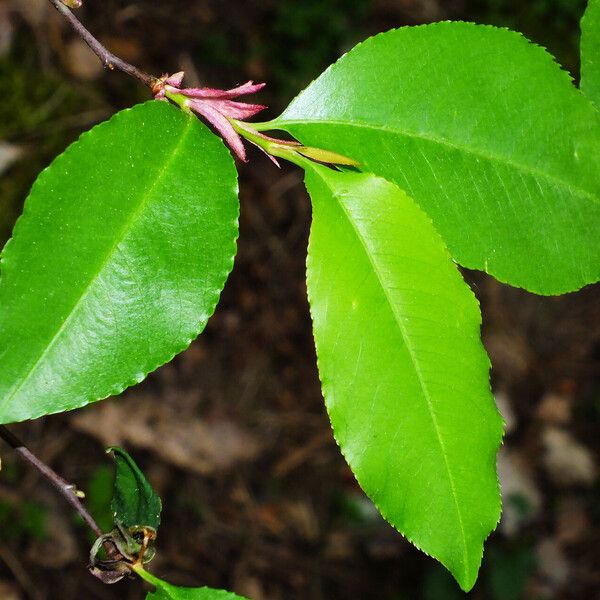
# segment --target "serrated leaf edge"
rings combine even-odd
[[[165,359],[160,359],[150,368],[112,387],[107,394],[100,398],[83,398],[77,406],[72,406],[67,409],[41,410],[33,412],[30,416],[18,419],[10,422],[19,422],[36,419],[42,416],[57,414],[82,408],[88,405],[120,394],[128,388],[137,384],[144,380],[148,375],[159,367],[169,362],[177,355],[186,349],[203,331],[210,317],[214,314],[222,291],[218,289],[213,291],[205,318],[200,319],[185,337],[185,341],[172,352],[167,354]],[[53,160],[38,176],[31,189],[29,197],[38,186],[42,185],[49,169],[58,165],[68,158],[69,154],[78,143],[85,140],[100,129],[114,127],[127,114],[147,104],[159,102],[152,100],[123,110],[117,113],[108,120],[97,125],[84,133],[62,153]],[[18,234],[20,229],[20,224],[29,213],[27,200],[23,212],[16,221],[11,237],[5,245],[0,255],[0,282],[2,275],[3,268],[6,264],[6,251],[11,248],[11,243]],[[232,252],[223,275],[223,288],[234,265],[234,261],[237,251],[237,241],[239,237],[239,207],[233,223],[236,232]],[[228,152],[233,170],[235,184],[232,191],[236,197],[240,195],[237,174],[233,160]],[[187,134],[189,126],[194,122],[209,131],[207,127],[192,116],[185,115],[190,120],[186,131],[179,142],[178,146]],[[0,410],[14,393],[12,389],[8,396],[0,402]],[[222,140],[210,132],[219,141],[225,150],[226,148]],[[166,162],[171,163],[173,155]],[[79,299],[73,309],[80,303]],[[172,106],[172,110],[179,110]]]
[[[518,41],[539,50],[547,62],[557,68],[561,75],[571,86],[596,112],[600,111],[586,94],[574,85],[574,78],[543,45],[535,43],[520,32],[507,28],[461,20],[454,21],[447,20],[421,25],[393,28],[370,37],[357,44],[310,82],[301,92],[296,95],[279,117],[260,125],[259,130],[279,129],[286,131],[286,125],[305,124],[305,121],[284,120],[288,109],[309,88],[317,81],[346,62],[350,54],[360,48],[364,48],[379,43],[381,39],[395,32],[411,29],[427,29],[451,27],[457,24],[466,25],[474,28],[508,32]],[[505,277],[494,272],[492,276],[501,283],[520,288],[537,295],[550,297],[577,291],[600,281],[600,272],[595,280],[580,282],[577,287],[554,288],[552,292],[545,291],[534,285],[522,286],[516,285]],[[539,174],[568,188],[580,191],[582,195],[600,204],[600,198],[590,192],[571,187],[560,180],[533,169],[528,169],[531,174]],[[357,122],[332,121],[323,119],[311,121],[313,123],[336,123],[353,126],[371,127],[376,130],[398,132],[382,127],[376,127]],[[402,135],[441,144],[442,140],[421,135],[402,133]],[[488,270],[468,261],[461,260],[460,264],[465,267],[488,273]],[[478,156],[469,149],[443,141],[446,146]],[[480,157],[496,160],[495,156],[482,153]],[[499,160],[513,167],[513,163]],[[359,169],[363,172],[371,172],[365,169]]]
[[[465,579],[461,581],[435,556],[426,551],[415,539],[401,531],[398,528],[393,522],[388,512],[378,503],[371,499],[384,519],[409,542],[416,548],[424,554],[440,562],[457,580],[463,591],[468,592],[475,585],[476,580],[470,581],[468,569],[463,558],[463,564],[465,567]],[[331,384],[323,377],[320,361],[320,357],[316,347],[316,339],[314,339],[317,366],[327,412],[329,413],[329,405],[327,401],[326,389]],[[448,259],[454,263],[454,259],[451,256],[441,236],[438,232],[430,218],[427,214],[413,198],[409,196],[427,220],[430,223],[443,247]],[[350,463],[347,459],[345,451],[338,438],[337,433],[331,422],[332,432],[337,445],[341,453],[350,467],[357,482],[362,490],[362,486],[355,473]],[[484,543],[495,529],[500,521],[502,513],[502,502],[500,502],[498,508],[498,515],[494,527],[482,541],[481,545],[481,549],[477,557],[480,565],[483,557],[483,547]],[[500,448],[503,444],[503,439],[505,426],[505,422],[496,405],[496,409],[501,421],[501,425],[500,438],[496,447],[494,448],[493,453],[496,456]],[[464,282],[475,304],[479,310],[479,328],[482,323],[480,306],[480,302],[473,292],[469,285]],[[314,329],[314,324],[312,310],[313,301],[310,293],[310,289],[307,285],[307,294],[310,308],[311,320]],[[457,511],[461,520],[461,528],[463,532],[463,542],[464,550],[466,550],[466,539],[464,536],[464,529],[462,525],[462,519],[457,505]],[[501,485],[496,468],[496,479],[498,494],[501,498]],[[396,184],[374,174],[374,178],[382,180],[401,189]],[[491,368],[491,362],[487,353],[482,345],[486,359],[488,369]],[[336,197],[334,191],[327,185],[334,197]],[[490,384],[490,394],[493,399],[493,396]],[[309,257],[307,254],[307,271]],[[455,505],[457,500],[454,494]]]

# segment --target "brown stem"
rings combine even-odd
[[[49,0],[58,11],[70,24],[75,31],[98,57],[102,62],[105,67],[112,70],[117,69],[137,79],[151,89],[159,79],[147,73],[124,61],[107,50],[83,25],[68,7],[60,0]]]
[[[99,537],[104,534],[93,518],[82,504],[77,495],[75,486],[67,482],[26,448],[24,444],[10,431],[5,427],[0,425],[0,437],[9,445],[27,462],[31,465],[52,484],[71,506],[75,510],[77,511],[96,536]]]

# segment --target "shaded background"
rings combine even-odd
[[[320,393],[305,292],[304,269],[310,210],[299,170],[286,166],[280,171],[251,149],[251,165],[241,165],[241,235],[235,268],[206,332],[184,353],[117,400],[13,427],[38,455],[86,492],[90,509],[105,528],[110,526],[111,465],[103,450],[110,445],[123,445],[135,456],[163,497],[165,509],[153,571],[178,584],[224,586],[257,600],[441,600],[465,597],[442,568],[412,548],[382,520],[356,484],[334,443]],[[538,298],[471,272],[465,274],[483,304],[485,342],[493,363],[493,388],[509,429],[499,460],[506,509],[500,527],[488,542],[480,580],[469,597],[494,600],[600,598],[600,488],[597,475],[600,456],[600,290],[597,285],[561,298]],[[396,26],[452,18],[510,26],[550,49],[576,78],[578,69],[578,24],[585,2],[572,0],[114,0],[87,0],[79,14],[88,27],[116,53],[156,74],[185,69],[188,82],[227,87],[250,78],[270,83],[263,97],[275,117],[289,99],[342,53],[369,35]],[[45,0],[0,0],[0,243],[6,240],[36,174],[84,130],[124,107],[146,99],[147,92],[121,73],[103,73],[96,58],[74,37]],[[0,480],[0,599],[142,599],[145,591],[137,580],[105,587],[86,573],[85,562],[91,539],[83,526],[40,478],[3,447]]]

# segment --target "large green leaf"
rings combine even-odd
[[[113,497],[111,507],[115,520],[126,528],[143,527],[149,527],[158,530],[161,520],[162,502],[144,475],[130,455],[120,448],[113,447],[108,450],[114,456],[116,468]]]
[[[482,559],[483,541],[498,522],[501,507],[494,459],[502,436],[502,423],[490,392],[488,359],[480,340],[480,315],[478,303],[458,271],[430,220],[406,194],[389,182],[369,174],[338,173],[320,166],[308,167],[306,183],[313,202],[313,223],[310,237],[307,279],[321,381],[335,436],[358,481],[388,521],[419,548],[443,562],[465,590],[473,586]]]
[[[515,32],[486,26],[449,22],[404,28],[379,35],[357,46],[301,93],[277,120],[259,127],[285,129],[307,145],[316,145],[357,159],[365,170],[387,178],[406,190],[432,218],[455,258],[464,266],[487,271],[502,281],[543,294],[563,293],[600,279],[600,253],[598,246],[600,215],[600,115],[547,53]]]
[[[237,187],[234,163],[221,141],[196,119],[167,104],[153,101],[120,113],[85,134],[41,174],[34,185],[11,239],[2,252],[0,288],[0,423],[14,422],[79,407],[122,391],[180,352],[198,335],[213,312],[234,260],[238,214]]]
[[[581,79],[580,86],[583,91],[595,104],[598,109],[600,109],[600,0],[589,0],[587,9],[581,23]]]

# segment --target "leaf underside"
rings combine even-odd
[[[500,503],[495,461],[502,434],[502,424],[489,389],[489,361],[480,340],[480,313],[478,303],[459,273],[430,220],[402,190],[382,179],[369,174],[339,173],[315,165],[307,170],[306,183],[314,206],[307,265],[307,283],[323,393],[336,438],[359,483],[391,524],[423,551],[443,562],[466,591],[474,584],[482,556],[484,540],[499,521]]]
[[[213,311],[232,266],[238,229],[237,179],[233,161],[221,141],[196,119],[167,104],[152,101],[124,111],[85,134],[39,176],[25,204],[24,212],[1,256],[0,270],[0,423],[14,422],[71,409],[119,393],[184,349],[201,332]]]
[[[407,191],[432,219],[455,259],[464,266],[486,271],[501,281],[546,295],[572,291],[600,279],[600,254],[597,241],[600,219],[600,115],[545,50],[528,42],[522,35],[507,30],[464,23],[445,23],[399,29],[371,38],[354,48],[301,93],[279,118],[262,127],[287,130],[304,144],[315,145],[359,160],[363,170],[385,177]]]
[[[600,111],[600,0],[589,0],[587,9],[581,23],[581,79],[580,86],[582,90]]]

